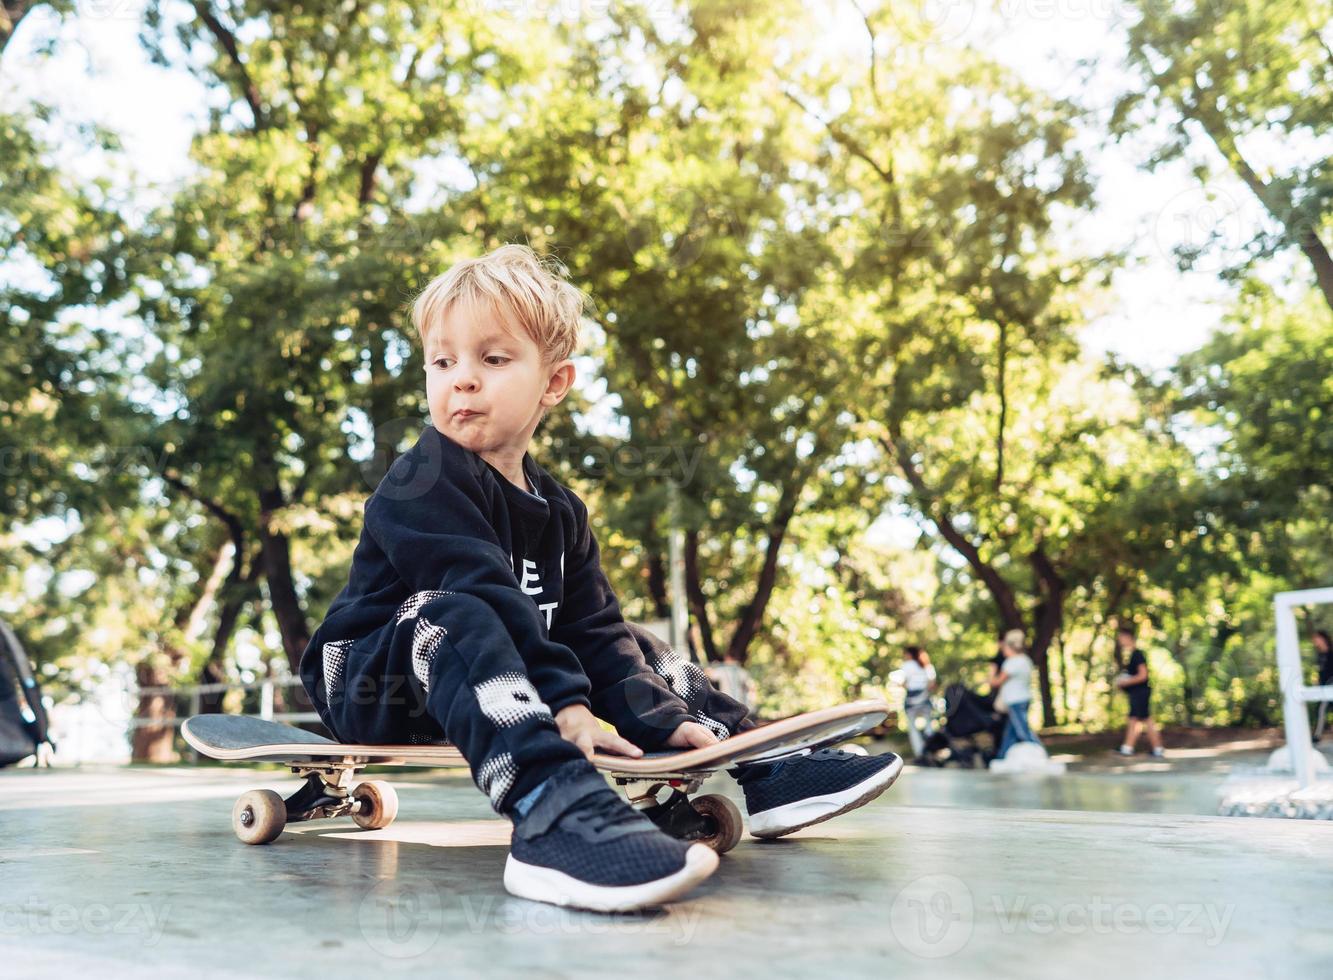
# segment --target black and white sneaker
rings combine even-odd
[[[873,800],[891,786],[901,772],[904,761],[893,752],[872,756],[855,754],[834,748],[825,748],[774,763],[742,766],[732,771],[743,791],[749,818],[749,832],[757,838],[776,838],[857,808]]]
[[[607,912],[627,911],[669,902],[709,877],[718,866],[718,854],[706,845],[675,840],[622,800],[590,765],[573,761],[552,774],[526,816],[515,815],[514,835],[503,878],[506,889],[515,896],[558,905]]]

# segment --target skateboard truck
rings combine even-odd
[[[613,781],[625,791],[628,802],[664,832],[680,840],[703,843],[720,853],[728,851],[738,844],[745,828],[738,808],[729,798],[715,793],[692,798],[708,774],[693,774],[661,779],[648,779],[612,773]],[[663,790],[667,791],[665,797],[658,796]]]
[[[306,776],[302,788],[284,800],[288,823],[312,819],[341,816],[350,812],[354,804],[348,797],[346,783],[349,770],[339,770],[331,778],[327,771],[313,770],[305,771],[293,766],[293,773]]]
[[[349,759],[343,763],[303,764],[294,763],[288,766],[294,774],[305,777],[302,787],[285,799],[272,790],[252,790],[242,795],[233,807],[232,824],[237,837],[246,843],[266,843],[275,839],[288,823],[350,815],[362,829],[380,829],[389,825],[397,815],[398,803],[396,792],[387,782],[376,780],[363,781],[350,789],[348,787],[361,761]]]

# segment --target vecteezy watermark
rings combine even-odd
[[[671,481],[682,487],[690,483],[701,461],[704,449],[701,445],[661,444],[642,445],[630,443],[610,448],[597,446],[553,454],[553,459],[568,458],[570,465],[586,478],[601,479],[610,474],[628,478]]]
[[[383,956],[398,959],[412,958],[428,952],[438,941],[443,931],[444,907],[440,890],[431,883],[409,885],[392,879],[383,880],[362,899],[358,912],[358,924],[363,937],[375,952]]]
[[[998,16],[1007,21],[1064,21],[1068,22],[1093,21],[1100,24],[1125,23],[1136,21],[1141,15],[1133,0],[1000,0],[995,6]]]
[[[439,887],[430,882],[409,884],[387,878],[363,897],[357,916],[362,936],[379,955],[395,959],[410,959],[430,952],[445,932],[446,919],[457,919],[459,912],[465,929],[473,933],[552,935],[651,935],[668,939],[673,945],[682,946],[692,941],[702,915],[701,910],[677,908],[667,912],[653,910],[613,915],[587,912],[499,896],[458,896],[459,907],[453,908],[454,895],[446,899]]]
[[[1016,25],[1045,22],[1092,23],[1109,27],[1137,23],[1143,16],[1143,7],[1164,6],[1169,0],[1034,0],[894,0],[883,7],[907,35],[924,34],[927,39],[938,42],[958,41],[976,24],[980,28],[993,27],[998,23]],[[1211,13],[1205,22],[1210,23],[1225,15],[1227,0],[1196,0],[1194,7],[1197,14]]]
[[[899,891],[890,909],[890,928],[896,940],[907,951],[922,958],[933,959],[952,955],[963,949],[971,938],[974,924],[974,906],[972,892],[961,879],[949,874],[932,874],[917,878]]]
[[[1253,226],[1237,198],[1225,192],[1210,188],[1196,187],[1182,192],[1171,199],[1159,214],[1154,229],[1154,237],[1161,254],[1176,260],[1179,266],[1199,272],[1215,272],[1239,261],[1239,256],[1250,237],[1249,230]]]
[[[1144,932],[1155,935],[1202,935],[1206,946],[1214,947],[1224,939],[1235,909],[1235,904],[1220,905],[1213,903],[1154,903],[1146,905],[1110,901],[1095,895],[1088,902],[1054,903],[1029,900],[1029,896],[1019,895],[1007,902],[999,896],[993,897],[993,908],[999,919],[1001,931],[1009,935],[1021,930],[1037,935],[1066,934],[1132,935]]]
[[[978,0],[896,0],[885,7],[898,27],[910,36],[924,30],[930,40],[944,42],[956,40],[966,33],[977,13]]]
[[[609,17],[618,10],[631,9],[640,11],[655,19],[673,14],[675,0],[469,0],[469,6],[476,14],[491,14],[515,18],[520,18],[585,22]]]
[[[165,472],[175,454],[171,450],[143,445],[84,447],[75,447],[72,453],[53,454],[47,446],[0,445],[0,474],[15,476],[22,475],[55,477],[68,474],[83,478],[91,478],[95,475],[106,475],[141,472],[157,475]]]
[[[0,935],[70,935],[74,934],[143,936],[143,945],[154,946],[160,939],[170,910],[170,906],[156,906],[146,903],[75,903],[46,902],[30,896],[25,902],[0,904]]]
[[[988,922],[992,913],[1004,935],[1025,932],[1040,936],[1055,934],[1134,935],[1144,933],[1155,935],[1199,936],[1207,947],[1214,947],[1225,938],[1236,905],[1204,902],[1146,903],[1115,901],[1096,895],[1071,901],[1055,902],[1026,895],[1005,896],[996,894],[981,904]],[[890,928],[896,940],[907,952],[925,959],[945,958],[962,950],[972,938],[978,916],[978,904],[969,886],[955,875],[931,874],[914,879],[899,891],[890,909]]]
[[[79,13],[81,17],[86,17],[97,20],[110,20],[114,19],[129,20],[138,20],[143,16],[145,4],[144,0],[86,0],[80,6]]]

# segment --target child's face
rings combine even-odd
[[[432,423],[444,435],[480,455],[505,473],[516,469],[544,410],[562,401],[574,379],[573,361],[544,365],[538,346],[520,326],[512,325],[492,307],[478,304],[457,304],[428,335],[426,345],[427,397]]]

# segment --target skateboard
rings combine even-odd
[[[306,782],[286,799],[270,789],[245,792],[233,806],[232,824],[237,837],[246,844],[266,844],[276,839],[288,823],[349,815],[363,830],[388,827],[398,814],[398,797],[390,784],[382,780],[355,781],[357,772],[371,765],[446,768],[468,767],[460,752],[449,744],[362,745],[340,743],[301,729],[252,716],[208,714],[191,717],[181,725],[186,743],[203,755],[223,761],[262,761],[282,763]],[[714,772],[744,763],[776,761],[861,734],[881,723],[889,711],[885,700],[868,699],[822,709],[766,724],[702,748],[646,754],[639,758],[597,753],[591,762],[625,792],[629,802],[662,829],[680,839],[701,842],[722,853],[738,844],[744,828],[739,808],[724,795],[693,796]]]

